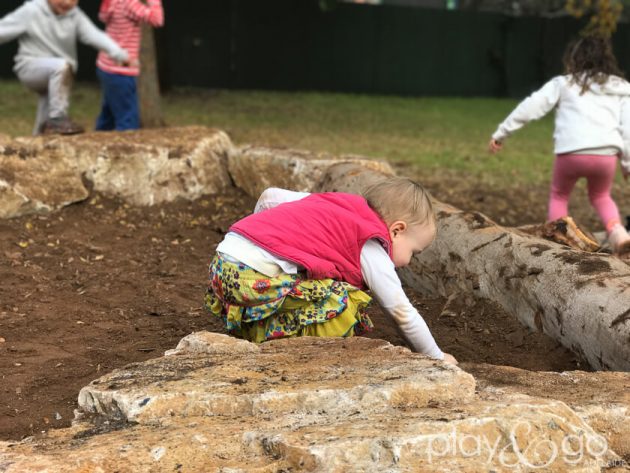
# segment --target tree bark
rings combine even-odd
[[[400,272],[401,277],[409,286],[426,294],[439,294],[446,297],[459,293],[472,293],[477,296],[493,300],[531,329],[545,333],[588,361],[593,368],[630,371],[630,266],[614,256],[580,251],[524,233],[516,229],[499,226],[481,213],[463,211],[436,200],[434,205],[438,221],[438,236],[433,244],[419,256],[414,258],[411,265]],[[340,191],[358,193],[368,185],[387,176],[352,164],[339,164],[330,167],[317,189],[321,191]]]
[[[160,127],[165,125],[162,114],[161,107],[160,92],[157,68],[157,60],[153,27],[143,23],[140,57],[141,71],[138,82],[138,92],[139,98],[141,126],[144,128]]]

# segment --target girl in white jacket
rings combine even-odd
[[[519,104],[493,134],[489,144],[490,152],[495,153],[501,150],[503,140],[532,120],[539,119],[556,108],[554,139],[556,158],[554,165],[547,220],[552,221],[568,215],[568,204],[571,192],[577,180],[582,177],[586,177],[590,202],[598,213],[608,233],[608,237],[614,252],[619,255],[630,255],[630,237],[621,222],[618,209],[610,194],[618,159],[620,159],[622,171],[625,181],[630,173],[630,85],[619,70],[609,39],[599,36],[588,36],[569,43],[564,57],[565,75],[555,77]]]

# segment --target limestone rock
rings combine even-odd
[[[79,405],[86,412],[113,419],[143,423],[155,423],[174,416],[252,416],[273,413],[283,415],[293,413],[339,415],[348,411],[360,412],[365,409],[378,412],[401,408],[415,408],[453,401],[464,401],[474,397],[474,379],[462,370],[391,345],[387,342],[356,337],[342,340],[314,338],[288,339],[267,343],[254,350],[243,349],[245,342],[221,336],[206,335],[209,346],[203,350],[198,342],[194,351],[133,364],[104,376],[82,389],[79,395]],[[235,349],[229,353],[230,344]]]
[[[272,415],[252,418],[200,417],[192,419],[175,418],[156,425],[117,426],[110,433],[79,426],[52,433],[42,439],[10,445],[0,443],[0,463],[6,473],[48,471],[75,473],[89,471],[150,472],[193,471],[216,472],[273,472],[294,471],[333,472],[374,472],[533,471],[564,472],[568,471],[599,472],[602,466],[621,461],[613,452],[606,450],[601,438],[563,403],[531,399],[501,403],[476,402],[460,406],[376,414],[349,413],[340,417],[319,418],[319,422],[294,416]],[[560,450],[567,437],[572,441],[571,450]],[[584,445],[584,452],[578,455],[573,452]]]
[[[81,425],[57,431],[52,431],[43,438],[16,443],[0,442],[0,470],[4,473],[40,473],[44,472],[65,473],[147,473],[174,472],[233,473],[242,472],[262,473],[281,472],[288,464],[270,455],[256,455],[242,448],[242,435],[253,425],[246,421],[240,421],[229,418],[200,418],[192,420],[180,420],[157,426],[112,425],[93,428],[88,425]]]
[[[599,372],[593,373],[577,371],[560,373],[552,372],[532,372],[516,368],[502,366],[465,364],[463,368],[475,376],[481,396],[486,399],[504,399],[508,396],[517,396],[526,395],[563,401],[571,407],[595,430],[604,437],[615,452],[630,461],[630,373],[620,372]]]
[[[0,157],[0,218],[9,218],[29,213],[50,211],[85,199],[89,194],[81,179],[81,173],[76,167],[70,156],[62,150],[56,147],[45,148],[36,138],[25,144],[17,141],[4,145]]]
[[[79,420],[72,428],[49,432],[44,436],[15,443],[0,443],[0,469],[5,473],[50,471],[74,473],[104,471],[141,472],[201,471],[206,472],[399,472],[506,471],[593,472],[622,461],[598,434],[564,402],[521,395],[500,399],[476,396],[473,378],[456,367],[435,361],[382,341],[359,338],[343,339],[300,338],[270,342],[249,350],[247,343],[220,335],[197,333],[182,342],[176,354],[132,365],[101,378],[81,391],[83,409],[100,414],[100,418]]]
[[[599,461],[603,466],[619,458],[607,448],[605,441],[600,437],[563,403],[538,400],[524,399],[519,402],[473,403],[433,410],[424,409],[391,416],[378,415],[367,418],[349,418],[327,425],[310,425],[281,432],[252,432],[245,436],[246,442],[260,448],[250,448],[253,453],[261,455],[261,447],[305,471],[330,472],[363,471],[367,472],[400,471],[452,472],[457,471],[533,471],[540,468],[552,472],[579,471],[600,471]],[[572,440],[574,449],[581,444],[590,446],[586,453],[573,455],[571,450],[562,451],[562,446],[568,437]]]
[[[256,198],[268,187],[279,187],[296,191],[311,192],[319,181],[328,167],[340,163],[352,163],[390,175],[395,173],[388,163],[351,155],[343,155],[338,157],[327,153],[317,153],[308,151],[254,146],[244,146],[230,156],[228,163],[230,173],[236,185],[249,195]]]
[[[175,349],[166,351],[165,356],[185,354],[202,354],[215,355],[239,353],[239,354],[258,353],[259,349],[258,345],[244,340],[240,340],[224,334],[204,331],[200,331],[191,334],[185,337],[180,341]]]
[[[225,132],[199,127],[190,128],[172,128],[123,133],[114,136],[115,140],[102,141],[98,150],[96,162],[86,170],[86,177],[94,183],[94,189],[105,194],[119,196],[134,205],[152,205],[181,198],[193,200],[204,194],[220,193],[230,187],[231,183],[226,166],[228,157],[233,151],[233,145]],[[75,148],[79,155],[94,156],[90,148],[100,145],[95,140],[95,134],[76,137]]]
[[[204,194],[218,193],[231,186],[226,164],[228,157],[234,150],[228,135],[221,131],[200,127],[190,127],[128,132],[90,133],[68,137],[38,137],[18,138],[7,143],[0,142],[0,218],[9,218],[27,213],[56,210],[71,203],[83,200],[89,195],[88,187],[104,194],[122,198],[135,205],[151,205],[180,198],[193,200]]]

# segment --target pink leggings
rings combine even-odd
[[[568,215],[568,204],[570,195],[577,180],[582,177],[587,178],[587,185],[590,202],[597,212],[608,232],[614,224],[620,222],[620,217],[618,209],[610,194],[617,163],[617,155],[592,155],[566,154],[557,156],[554,164],[548,213],[548,220],[551,221]]]

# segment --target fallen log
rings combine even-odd
[[[439,236],[430,248],[414,259],[411,265],[400,272],[402,279],[413,288],[426,294],[439,294],[446,297],[455,293],[471,293],[494,301],[532,330],[542,331],[585,359],[595,369],[630,371],[630,266],[612,255],[580,251],[527,234],[517,229],[500,226],[481,213],[464,211],[435,200]],[[316,188],[317,191],[340,191],[357,193],[370,184],[387,176],[352,164],[339,164],[330,167]]]

